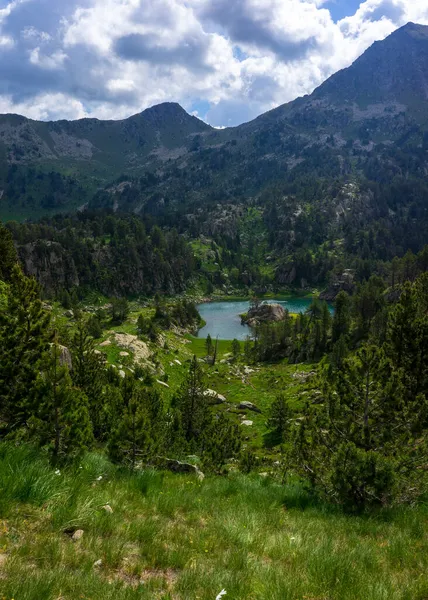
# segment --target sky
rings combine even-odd
[[[41,120],[74,119],[89,117],[104,119],[122,119],[161,102],[178,102],[190,113],[216,127],[234,126],[251,119],[268,110],[312,91],[334,72],[349,65],[375,41],[382,39],[409,21],[428,25],[428,0],[248,0],[0,0],[0,113],[12,112]]]

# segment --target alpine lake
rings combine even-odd
[[[229,301],[209,302],[201,304],[197,306],[199,312],[206,325],[198,331],[198,337],[202,338],[206,338],[209,334],[213,339],[217,338],[221,340],[231,340],[236,339],[242,341],[253,334],[251,328],[247,325],[241,324],[241,319],[240,315],[248,312],[250,305],[249,300],[245,301]],[[303,313],[308,309],[314,299],[310,298],[304,298],[292,297],[285,300],[268,299],[264,302],[271,304],[280,304],[285,309],[294,314]],[[333,307],[329,306],[331,312],[333,312]]]

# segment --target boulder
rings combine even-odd
[[[264,303],[251,307],[247,314],[242,316],[242,322],[249,325],[251,327],[255,327],[261,323],[272,322],[278,322],[284,320],[286,315],[286,312],[280,304],[271,304]]]
[[[107,504],[103,506],[102,509],[103,510],[108,514],[112,514],[113,512],[113,510],[110,505]]]
[[[258,413],[262,413],[262,412],[257,406],[252,403],[248,401],[243,401],[239,404],[238,408],[242,410],[249,410]]]
[[[241,425],[246,426],[251,426],[253,425],[253,421],[249,420],[243,420],[241,423]]]
[[[204,480],[204,474],[200,470],[197,465],[186,463],[173,459],[165,458],[161,457],[157,457],[155,461],[155,466],[159,469],[166,470],[170,471],[174,473],[192,473],[196,475],[200,480]]]
[[[100,347],[105,347],[110,346],[112,342],[110,341],[112,340],[106,340],[100,344]]]
[[[204,391],[204,396],[209,398],[210,399],[211,399],[213,404],[221,404],[226,403],[226,398],[222,395],[215,391],[211,389],[208,389]]]
[[[83,538],[84,532],[82,529],[79,529],[75,531],[74,532],[71,537],[71,538],[74,542],[78,541]]]

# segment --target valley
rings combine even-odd
[[[409,23],[373,45],[349,67],[332,76],[314,91],[235,128],[215,129],[174,103],[163,103],[123,120],[35,121],[19,115],[0,115],[0,508],[0,600],[131,600],[138,598],[186,600],[424,600],[428,597],[428,354],[428,85],[428,26]]]

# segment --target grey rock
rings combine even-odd
[[[81,529],[79,529],[75,531],[72,536],[72,540],[75,542],[81,540],[84,534],[84,531]]]
[[[262,412],[257,406],[252,403],[248,401],[244,401],[239,404],[238,408],[242,410],[249,410],[258,413],[262,413]]]
[[[186,463],[173,459],[165,458],[161,457],[157,457],[154,462],[155,462],[155,466],[159,469],[166,470],[170,471],[174,473],[192,473],[196,475],[200,481],[204,479],[204,474],[200,470],[197,465]]]
[[[261,323],[270,322],[278,322],[284,320],[286,315],[286,312],[280,304],[274,304],[263,303],[251,308],[246,315],[242,317],[242,322],[247,324],[251,327],[255,327]]]
[[[209,398],[211,400],[213,404],[221,404],[226,403],[226,398],[222,395],[215,391],[211,389],[207,389],[204,393],[204,396]]]

